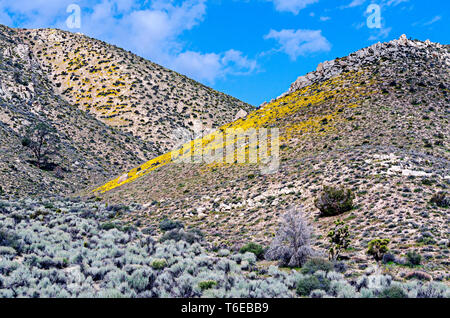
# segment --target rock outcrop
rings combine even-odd
[[[344,72],[357,70],[364,66],[380,61],[384,58],[387,59],[402,61],[406,62],[415,57],[429,59],[439,67],[442,65],[450,66],[450,53],[448,47],[437,43],[433,43],[427,40],[425,42],[410,40],[403,34],[398,40],[394,40],[386,43],[376,43],[369,47],[360,50],[346,57],[320,63],[315,71],[299,77],[291,86],[288,92],[279,97],[281,97],[317,82],[321,82],[327,80]]]

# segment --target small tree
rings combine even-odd
[[[306,220],[303,217],[300,211],[298,213],[295,209],[291,209],[282,216],[278,230],[274,239],[265,255],[266,259],[280,261],[280,266],[301,267],[309,258],[315,254],[311,246],[311,235],[312,231]]]
[[[340,255],[340,253],[348,247],[350,242],[348,225],[346,225],[344,221],[338,220],[335,221],[335,225],[334,229],[329,232],[327,236],[331,245],[329,249],[329,256],[330,260],[337,260]]]
[[[22,141],[22,145],[27,148],[30,149],[36,161],[36,166],[41,169],[47,162],[49,156],[55,154],[57,149],[57,144],[59,143],[59,139],[56,133],[56,129],[42,122],[30,127],[26,130],[26,134]]]
[[[388,251],[388,245],[390,241],[389,239],[375,239],[371,241],[370,241],[368,245],[368,249],[367,254],[372,255],[377,262],[383,259],[383,257]]]
[[[321,194],[315,201],[315,205],[321,212],[320,216],[331,216],[338,215],[351,210],[353,207],[353,200],[355,196],[350,189],[338,188],[324,186],[323,190]]]

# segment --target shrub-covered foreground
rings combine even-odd
[[[99,202],[81,202],[64,200],[45,202],[30,199],[18,202],[0,201],[0,297],[301,297],[450,297],[449,289],[444,283],[412,281],[406,283],[394,282],[391,277],[377,274],[362,276],[352,281],[346,280],[343,274],[335,272],[328,265],[317,270],[300,271],[280,269],[273,265],[266,269],[256,266],[256,256],[250,252],[234,254],[209,252],[199,243],[190,244],[182,240],[177,242],[170,239],[158,244],[154,238],[129,226],[114,223],[113,218],[119,214],[128,212],[128,208],[117,206],[107,207]]]

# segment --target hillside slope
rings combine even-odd
[[[108,125],[130,133],[150,143],[156,156],[172,149],[177,140],[173,139],[173,133],[179,128],[192,129],[197,122],[205,127],[216,127],[232,121],[238,116],[252,110],[252,106],[227,95],[216,91],[188,78],[112,45],[82,35],[54,29],[37,29],[35,30],[19,30],[20,37],[29,46],[31,51],[56,87],[55,90],[70,103],[85,111],[88,111],[101,121]]]
[[[399,40],[374,45],[343,58],[321,64],[316,71],[298,79],[286,94],[237,121],[222,127],[217,133],[228,128],[249,128],[276,127],[280,129],[280,167],[274,174],[261,174],[260,166],[253,164],[174,164],[170,154],[164,154],[95,190],[110,202],[142,202],[147,209],[125,216],[129,222],[157,230],[156,224],[166,217],[179,220],[203,230],[210,241],[222,246],[238,246],[251,240],[267,244],[272,238],[280,215],[290,206],[302,206],[316,230],[316,246],[323,250],[327,248],[326,234],[337,217],[319,218],[314,202],[324,185],[342,186],[353,190],[356,195],[354,209],[340,216],[348,222],[352,238],[352,250],[347,251],[356,266],[370,261],[365,253],[368,241],[375,238],[390,238],[393,254],[402,254],[411,249],[418,250],[426,259],[427,270],[448,273],[448,209],[429,203],[435,193],[448,190],[450,177],[449,144],[449,121],[450,53],[449,46],[429,42],[411,41],[402,36]],[[199,142],[204,149],[212,146],[209,137]]]
[[[150,145],[127,134],[111,128],[69,104],[54,92],[52,83],[47,79],[46,72],[42,70],[25,43],[21,41],[17,31],[0,25],[0,177],[0,195],[4,192],[11,196],[18,196],[52,194],[68,194],[104,180],[113,172],[118,173],[125,169],[129,169],[143,161],[151,155]],[[54,147],[59,149],[58,154],[51,157],[51,165],[45,169],[39,169],[33,161],[33,157],[30,151],[21,144],[28,128],[43,124],[56,130],[55,136],[60,140]]]

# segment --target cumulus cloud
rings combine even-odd
[[[316,3],[320,0],[269,0],[273,2],[277,11],[285,11],[294,13],[296,16],[299,12],[299,11],[303,9],[309,5],[315,3]]]
[[[297,30],[287,29],[279,31],[272,30],[263,38],[268,39],[273,39],[278,42],[280,47],[279,50],[285,53],[294,61],[301,55],[323,51],[328,51],[331,49],[331,45],[327,39],[322,34],[322,30],[305,30],[299,29]]]
[[[99,38],[134,52],[151,60],[201,81],[213,82],[217,79],[229,74],[236,75],[246,74],[256,69],[256,62],[244,56],[242,52],[232,50],[224,52],[214,53],[195,52],[186,50],[182,38],[183,33],[192,29],[203,21],[206,14],[206,0],[155,0],[151,1],[123,0],[80,0],[76,2],[82,9],[81,29],[72,31],[81,32],[93,37]],[[0,0],[0,23],[23,27],[54,27],[67,29],[65,22],[67,18],[66,8],[74,0],[17,0],[13,1],[5,0]]]
[[[214,53],[201,54],[200,52],[187,51],[180,54],[172,61],[171,65],[176,69],[185,74],[194,74],[198,77],[209,82],[213,82],[220,77],[224,77],[229,74],[236,75],[244,75],[252,73],[257,67],[256,61],[251,60],[244,56],[242,52],[234,50],[230,50],[220,54]]]

